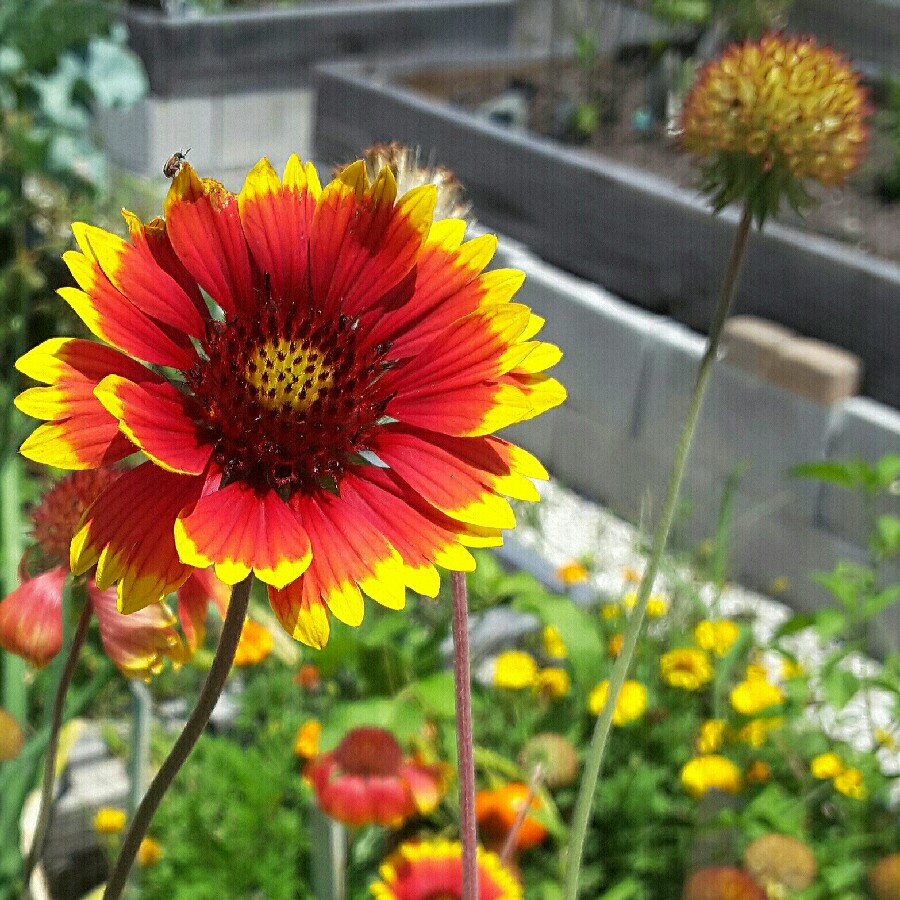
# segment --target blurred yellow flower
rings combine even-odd
[[[300,725],[296,735],[293,750],[294,754],[302,759],[312,759],[318,755],[320,737],[322,729],[321,722],[312,718]]]
[[[755,760],[750,763],[745,772],[744,779],[745,783],[749,784],[756,783],[764,783],[769,781],[771,777],[771,770],[769,765],[763,760]]]
[[[860,770],[849,766],[833,778],[833,785],[838,792],[850,798],[860,800],[864,799],[868,796],[868,792],[863,782],[863,776]]]
[[[756,678],[739,683],[733,688],[730,694],[730,702],[733,709],[740,714],[749,716],[757,714],[766,709],[783,703],[785,699],[783,691],[777,686],[763,679]]]
[[[805,671],[803,667],[799,662],[786,657],[782,660],[781,671],[781,677],[785,680],[790,680],[805,676]]]
[[[621,607],[618,603],[612,602],[602,604],[600,611],[602,618],[608,621],[618,618],[622,611]]]
[[[839,756],[835,753],[831,752],[827,752],[816,756],[811,760],[810,767],[810,771],[813,777],[822,780],[827,780],[832,779],[841,774],[845,769],[845,765]]]
[[[586,581],[589,576],[589,572],[586,566],[580,562],[576,561],[570,561],[557,568],[556,573],[557,577],[566,585],[570,585]]]
[[[642,578],[641,573],[633,566],[627,565],[623,567],[621,574],[622,579],[627,583],[639,583]]]
[[[614,725],[619,726],[631,723],[641,717],[646,710],[647,702],[647,693],[646,688],[642,683],[632,680],[626,680],[623,685],[617,701],[612,720]],[[603,680],[590,693],[588,700],[589,711],[594,715],[599,715],[606,703],[609,686],[608,680]]]
[[[713,675],[712,666],[706,653],[702,650],[691,648],[676,648],[662,655],[660,659],[660,669],[663,680],[671,686],[691,691],[698,690],[712,679]]]
[[[637,603],[638,595],[636,591],[630,591],[623,596],[622,603],[625,608],[630,611],[635,607]]]
[[[728,619],[714,620],[703,620],[694,628],[694,638],[698,646],[705,651],[714,653],[718,656],[723,656],[729,651],[739,635],[739,626],[734,622]]]
[[[665,615],[669,609],[669,603],[668,599],[660,595],[651,595],[648,601],[646,613],[649,618],[659,618]]]
[[[768,592],[772,597],[777,597],[787,593],[790,589],[791,585],[790,579],[785,576],[777,576],[769,583]]]
[[[714,753],[721,748],[724,738],[726,726],[725,720],[721,719],[711,719],[703,722],[700,727],[696,743],[698,752],[702,754],[710,754]]]
[[[531,687],[535,684],[538,668],[536,661],[531,655],[523,651],[507,651],[498,655],[495,662],[494,679],[494,685],[498,687],[519,690]]]
[[[549,667],[538,670],[533,686],[535,694],[551,699],[556,699],[566,696],[569,692],[571,685],[571,680],[567,671],[557,667]]]
[[[894,751],[900,748],[900,744],[894,736],[891,731],[885,728],[876,728],[873,733],[873,737],[876,744],[884,747],[889,750]]]
[[[779,717],[765,717],[751,720],[738,730],[735,736],[737,740],[742,741],[757,749],[764,744],[769,732],[779,729],[783,724],[783,719]]]
[[[710,754],[695,757],[688,761],[681,770],[681,782],[688,794],[695,799],[701,798],[708,790],[715,789],[734,794],[739,793],[741,789],[741,773],[737,766],[730,760],[720,755]]]
[[[547,625],[543,628],[542,635],[542,640],[545,653],[551,658],[556,659],[564,659],[567,654],[567,648],[558,629],[552,625]]]
[[[748,664],[745,671],[745,681],[757,681],[762,680],[764,681],[768,679],[768,671],[761,661],[757,659]]]
[[[145,837],[141,842],[137,851],[136,858],[139,865],[145,867],[156,864],[162,858],[163,852],[162,847],[157,841],[150,837]]]
[[[248,618],[245,622],[242,630],[236,651],[233,664],[238,667],[258,664],[268,657],[273,647],[273,637],[268,628]]]
[[[624,633],[615,633],[610,638],[607,647],[609,655],[613,658],[617,658],[621,652],[624,642]]]
[[[127,816],[124,810],[117,808],[102,807],[96,811],[93,821],[94,829],[101,834],[116,834],[122,831],[127,821]]]

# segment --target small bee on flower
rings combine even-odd
[[[170,156],[164,165],[162,171],[167,178],[172,179],[177,175],[191,148],[177,151]]]

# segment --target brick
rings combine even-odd
[[[771,381],[795,393],[822,404],[832,404],[854,396],[859,386],[862,372],[862,364],[860,358],[851,352],[821,341],[805,338],[793,338],[777,346],[775,358],[767,376]]]
[[[776,358],[778,349],[793,336],[793,332],[778,324],[759,317],[743,315],[731,317],[724,326],[722,344],[724,359],[730,364],[748,371],[764,379],[771,369]]]

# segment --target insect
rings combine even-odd
[[[177,151],[167,160],[163,167],[163,174],[168,178],[175,178],[191,148],[186,149]]]

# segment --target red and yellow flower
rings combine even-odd
[[[69,572],[68,561],[69,545],[84,512],[102,492],[115,482],[120,472],[111,468],[93,471],[79,471],[66,476],[46,492],[31,514],[34,543],[25,552],[20,569],[21,585],[0,602],[0,646],[39,667],[46,665],[60,650],[62,642],[62,593]],[[179,615],[187,646],[183,644],[175,628],[176,619],[163,603],[151,603],[129,618],[117,612],[115,590],[99,588],[96,577],[88,577],[86,585],[87,600],[96,616],[102,645],[106,653],[126,676],[146,678],[159,671],[166,656],[179,663],[192,653],[202,635],[209,602],[213,599],[224,605],[223,591],[228,591],[210,572],[195,572],[178,590]]]
[[[475,800],[477,822],[486,845],[494,849],[502,848],[518,819],[520,811],[527,802],[529,810],[539,811],[542,805],[540,800],[526,784],[514,782],[505,784],[498,788],[484,789],[477,792]],[[515,836],[515,850],[524,850],[541,843],[547,836],[547,829],[538,819],[529,813],[525,814]]]
[[[443,840],[404,843],[379,867],[380,880],[372,885],[371,890],[376,900],[458,900],[463,897],[462,878],[462,849],[460,843]],[[477,847],[478,893],[480,900],[523,900],[522,888],[515,876],[495,853]]]
[[[425,764],[414,757],[405,759],[401,748],[391,732],[375,727],[359,727],[348,732],[335,750],[319,756],[307,765],[304,773],[314,788],[320,808],[331,817],[351,826],[361,826],[374,823],[388,827],[398,827],[415,814],[426,815],[433,811],[448,788],[448,770],[445,764]]]
[[[465,241],[463,220],[433,220],[436,187],[425,184],[398,197],[394,175],[385,167],[370,185],[363,161],[348,166],[323,188],[314,168],[293,156],[282,178],[262,159],[236,196],[183,163],[165,201],[165,217],[145,224],[126,212],[130,241],[80,222],[72,226],[79,249],[64,256],[78,286],[59,291],[99,341],[52,338],[17,361],[20,372],[46,385],[25,390],[15,401],[23,412],[45,421],[23,444],[22,453],[32,460],[67,469],[99,469],[141,451],[147,461],[121,472],[89,508],[70,548],[74,573],[96,567],[101,590],[116,584],[120,611],[133,612],[159,600],[209,566],[229,586],[253,573],[267,585],[272,606],[286,631],[316,648],[328,641],[330,615],[355,626],[363,619],[363,593],[391,609],[404,606],[406,587],[434,597],[440,584],[436,566],[465,572],[475,567],[467,547],[497,545],[515,521],[507,498],[538,500],[531,478],[547,477],[536,458],[493,434],[561,403],[566,391],[543,372],[559,360],[559,349],[534,339],[543,321],[512,299],[524,276],[513,270],[484,271],[497,243],[490,235]]]

